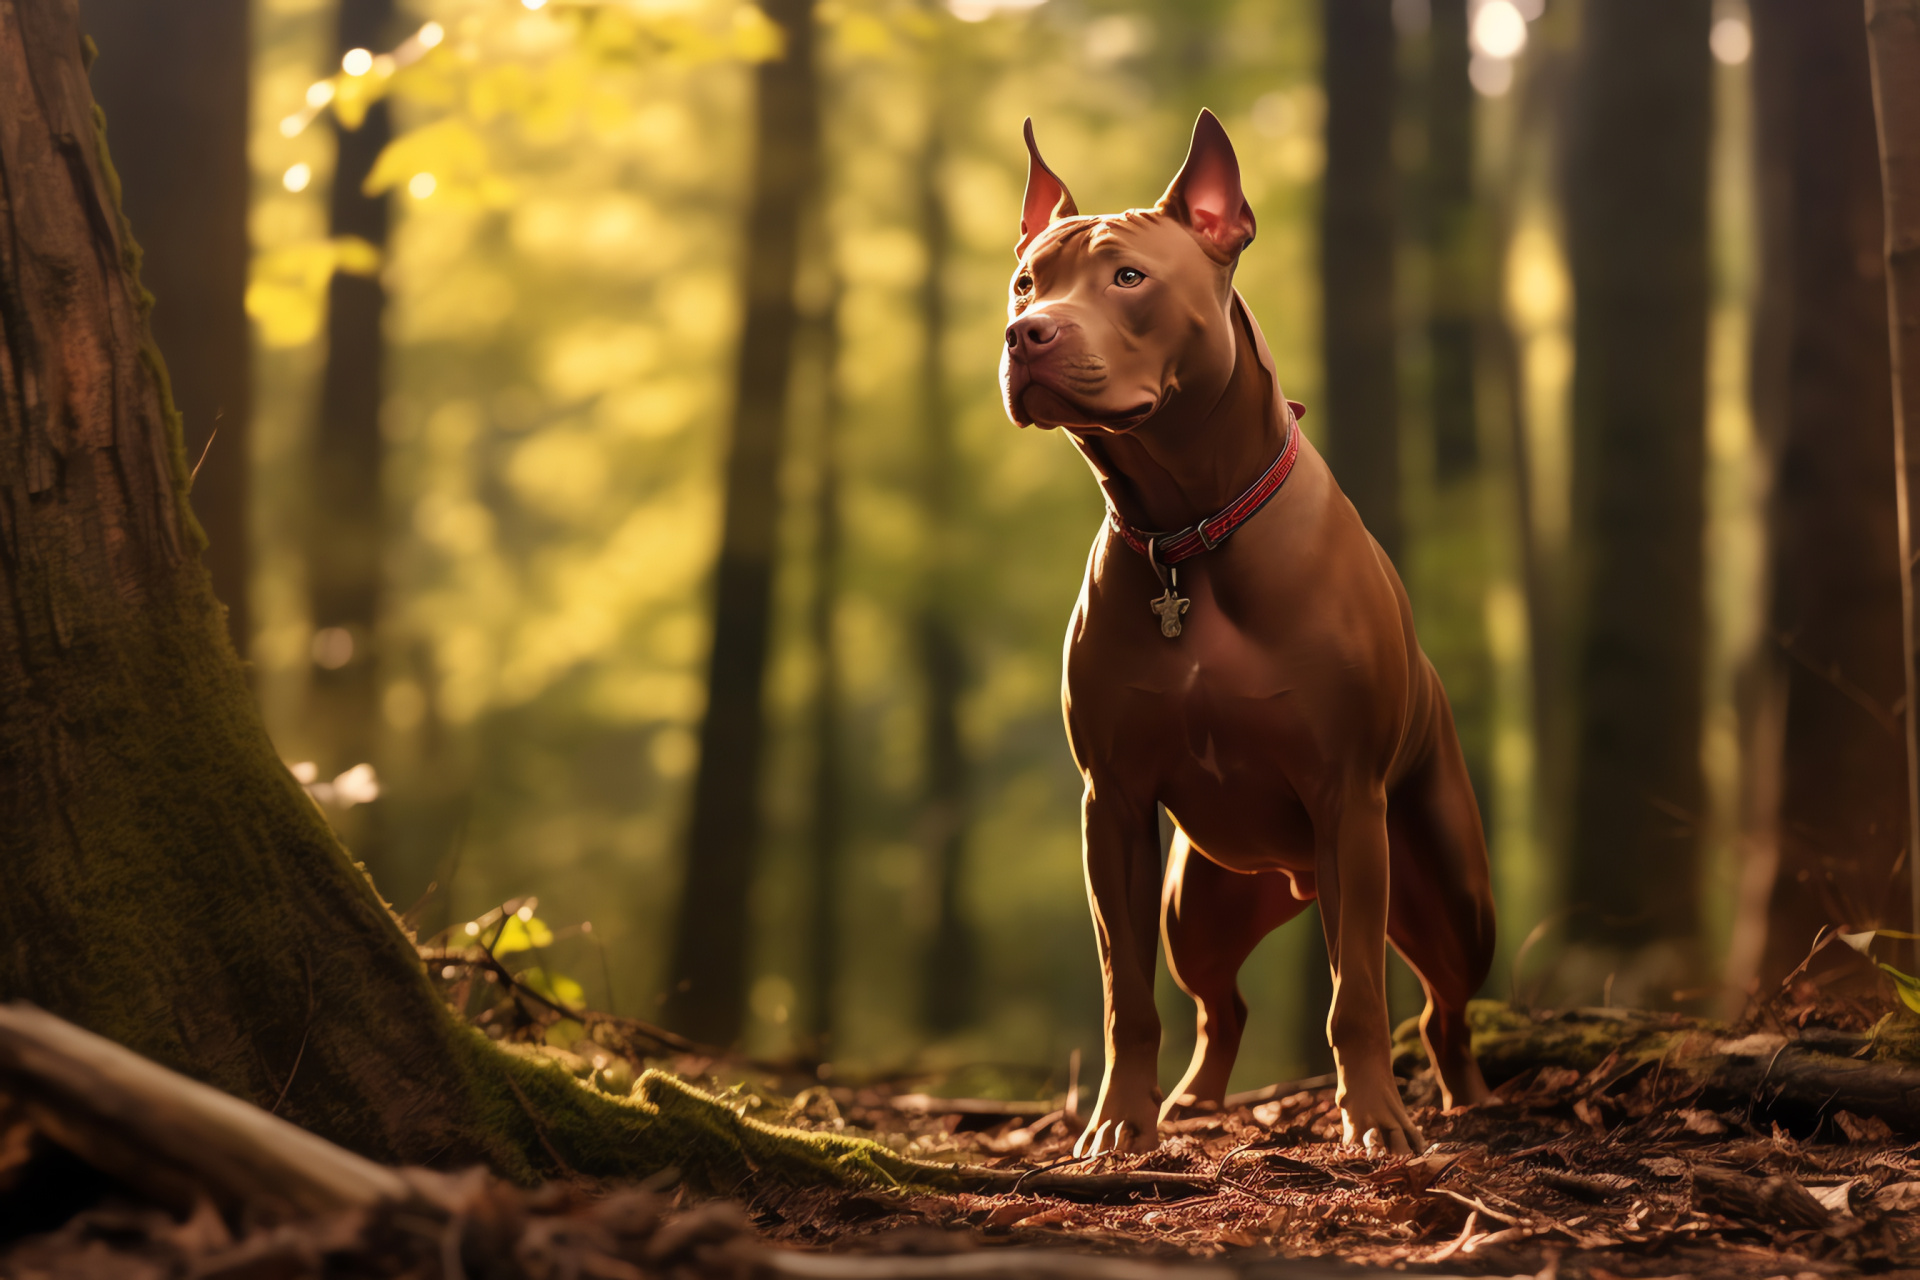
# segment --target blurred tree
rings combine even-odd
[[[183,419],[189,462],[204,459],[193,479],[194,509],[209,542],[204,556],[216,596],[227,606],[229,635],[244,658],[249,643],[250,338],[244,304],[247,277],[249,181],[247,138],[250,60],[248,0],[193,0],[165,7],[142,0],[88,0],[82,19],[102,53],[90,77],[118,144],[125,208],[145,247],[144,281],[154,293],[153,330],[170,355],[171,390]]]
[[[1394,265],[1399,246],[1398,201],[1392,133],[1398,90],[1396,33],[1390,0],[1322,0],[1325,161],[1321,195],[1320,260],[1327,458],[1339,483],[1380,545],[1399,563],[1403,542],[1399,417],[1399,353]],[[1304,1056],[1315,1071],[1332,1067],[1325,1022],[1332,995],[1332,980],[1320,936],[1303,940],[1308,952],[1299,1038]]]
[[[937,916],[923,964],[923,1018],[934,1033],[952,1033],[971,1021],[977,964],[963,900],[964,857],[968,835],[968,766],[960,728],[960,702],[967,674],[956,615],[958,586],[951,565],[958,463],[951,396],[944,364],[949,328],[946,274],[951,270],[950,231],[943,189],[948,80],[946,44],[938,27],[927,47],[928,123],[917,167],[917,192],[926,263],[920,298],[923,340],[919,392],[923,432],[919,461],[920,506],[925,525],[926,570],[920,581],[918,635],[925,704],[921,832],[932,856]]]
[[[1920,646],[1920,615],[1915,611],[1913,502],[1916,450],[1913,430],[1920,422],[1920,87],[1920,5],[1913,0],[1867,0],[1866,13],[1884,202],[1884,259],[1886,267],[1899,510],[1904,658],[1908,838],[1920,825],[1920,677],[1916,672],[1916,651]],[[1920,871],[1909,858],[1909,929],[1920,933]]]
[[[1467,0],[1432,0],[1422,116],[1426,132],[1424,180],[1426,246],[1430,257],[1430,293],[1426,328],[1430,369],[1429,404],[1436,476],[1442,485],[1474,476],[1479,461],[1478,420],[1474,382],[1476,330],[1490,300],[1485,271],[1488,263],[1474,189],[1474,94],[1470,84]]]
[[[1326,97],[1326,162],[1322,194],[1321,251],[1328,460],[1339,482],[1382,547],[1397,558],[1402,546],[1397,338],[1395,297],[1396,205],[1392,136],[1396,78],[1396,49],[1391,0],[1323,0],[1324,78]]]
[[[334,270],[328,285],[325,325],[326,352],[312,452],[306,548],[309,601],[313,631],[309,724],[323,777],[373,759],[379,738],[378,640],[386,543],[381,418],[384,391],[386,293],[378,273]],[[366,192],[368,180],[393,134],[388,100],[381,96],[356,120],[342,111],[335,114],[336,157],[329,196],[329,228],[333,238],[351,237],[379,251],[386,247],[389,224],[388,196]],[[338,0],[335,58],[349,77],[369,76],[372,54],[385,48],[394,24],[393,0]],[[384,872],[374,825],[376,810],[361,806],[347,821],[346,834],[377,873]],[[366,63],[344,61],[355,50],[364,51]]]
[[[1567,202],[1574,295],[1574,543],[1583,595],[1576,620],[1578,737],[1569,883],[1576,932],[1589,943],[1630,948],[1664,941],[1686,950],[1696,935],[1700,903],[1699,862],[1705,800],[1700,756],[1704,618],[1703,569],[1708,157],[1710,130],[1709,0],[1612,0],[1584,7],[1580,72],[1571,107]],[[1674,958],[1648,954],[1661,982],[1677,977]]]
[[[816,457],[812,592],[808,604],[808,627],[816,670],[809,734],[813,753],[807,843],[812,915],[804,1006],[815,1053],[825,1059],[830,1053],[835,1023],[835,998],[841,950],[839,943],[845,834],[841,658],[835,617],[840,600],[843,529],[841,502],[840,418],[843,411],[837,376],[839,357],[839,289],[834,286],[827,305],[806,317],[802,344],[817,365],[822,384]]]
[[[760,798],[765,720],[763,696],[772,607],[772,580],[792,348],[798,318],[794,295],[802,212],[813,184],[819,147],[812,0],[769,0],[765,13],[784,32],[784,47],[755,70],[754,153],[744,273],[744,326],[739,345],[733,422],[725,474],[725,515],[715,583],[707,693],[670,980],[669,1017],[688,1034],[711,1043],[731,1044],[742,1026],[747,978],[749,894],[762,830]]]
[[[1859,12],[1846,5],[1757,0],[1752,5],[1763,276],[1752,395],[1774,476],[1769,513],[1768,635],[1760,660],[1770,689],[1762,696],[1785,716],[1763,768],[1776,777],[1774,813],[1763,815],[1763,846],[1772,845],[1776,859],[1759,977],[1768,989],[1800,962],[1819,927],[1840,922],[1860,928],[1893,923],[1889,878],[1905,841],[1906,772],[1898,706],[1904,682],[1885,284],[1881,260],[1881,195],[1868,61]]]
[[[1433,462],[1433,510],[1422,539],[1432,542],[1432,566],[1414,575],[1430,622],[1422,623],[1423,643],[1444,679],[1484,821],[1491,830],[1490,760],[1492,675],[1485,625],[1488,555],[1476,377],[1484,328],[1497,320],[1493,307],[1492,266],[1474,175],[1475,95],[1470,84],[1467,0],[1433,0],[1417,105],[1425,136],[1424,161],[1419,177],[1419,230],[1427,258],[1426,407]]]

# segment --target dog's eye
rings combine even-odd
[[[1015,293],[1019,295],[1024,295],[1032,291],[1034,283],[1031,275],[1021,274],[1014,282]]]
[[[1135,287],[1146,279],[1145,274],[1137,269],[1130,267],[1119,269],[1115,276],[1115,283],[1121,287],[1126,288]]]

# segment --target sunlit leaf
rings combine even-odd
[[[375,195],[402,187],[420,173],[434,174],[436,190],[444,191],[461,186],[475,186],[492,175],[486,143],[471,125],[454,116],[399,136],[381,152],[362,187],[366,194]]]
[[[492,949],[495,955],[504,955],[551,945],[554,936],[549,927],[537,917],[523,922],[518,915],[508,917]]]
[[[1899,998],[1908,1009],[1920,1014],[1920,978],[1913,977],[1882,962],[1877,966],[1893,980]]]
[[[780,57],[785,44],[784,31],[755,5],[744,5],[734,14],[731,49],[736,56],[747,61],[767,61]]]
[[[302,345],[315,337],[323,319],[327,285],[336,271],[359,275],[377,274],[383,261],[379,250],[361,237],[346,236],[292,243],[254,257],[245,303],[248,314],[260,327],[262,341],[270,348],[284,348]]]
[[[534,967],[518,975],[520,981],[536,992],[557,1004],[567,1008],[584,1009],[586,1002],[584,988],[576,981],[563,975],[548,975],[543,967]]]

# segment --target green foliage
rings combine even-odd
[[[1905,973],[1884,962],[1875,960],[1876,966],[1891,979],[1898,998],[1906,1008],[1920,1014],[1920,979]],[[1920,935],[1891,929],[1881,929],[1856,933],[1839,932],[1836,936],[1843,943],[1872,960],[1870,948],[1876,936],[1902,940],[1920,940]]]
[[[524,919],[516,913],[508,917],[491,945],[492,952],[497,956],[553,945],[554,936],[550,928],[540,918],[530,916]]]

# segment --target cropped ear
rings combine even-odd
[[[1254,215],[1243,194],[1237,159],[1224,129],[1211,110],[1202,109],[1196,122],[1186,162],[1156,207],[1190,228],[1217,257],[1230,260],[1254,240],[1256,226]]]
[[[1024,123],[1024,136],[1030,162],[1020,227],[1020,239],[1016,247],[1016,256],[1023,256],[1033,240],[1055,220],[1077,216],[1077,207],[1065,186],[1040,157],[1030,116]]]

